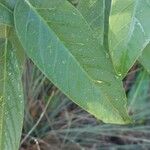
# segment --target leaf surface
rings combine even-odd
[[[13,10],[17,0],[0,0],[0,3],[4,5],[6,7],[11,10]]]
[[[9,35],[9,40],[11,41],[12,45],[15,49],[15,51],[16,55],[20,70],[21,70],[21,73],[23,73],[24,67],[25,62],[26,58],[25,52],[22,46],[22,45],[19,40],[17,35],[16,34],[15,30],[13,29],[15,28],[11,28]]]
[[[77,8],[86,20],[90,26],[93,31],[96,38],[98,38],[98,39],[103,46],[104,44],[105,50],[109,51],[108,50],[108,31],[109,17],[111,2],[111,0],[103,1],[105,0],[80,0],[77,6]]]
[[[23,120],[24,105],[23,102],[23,94],[21,80],[21,76],[19,72],[19,68],[16,59],[15,55],[14,50],[11,45],[7,38],[0,38],[0,149],[3,150],[17,150],[19,147],[20,140],[22,128]],[[7,26],[6,28],[6,35],[7,33]]]
[[[110,51],[115,69],[118,75],[120,75],[124,77],[137,59],[150,40],[150,29],[149,31],[150,23],[149,15],[150,13],[150,0],[112,0],[112,5],[110,17],[110,24],[109,29],[110,27],[109,38],[109,43]]]
[[[105,4],[104,0],[80,0],[77,6],[77,8],[86,20],[90,26],[94,33],[95,37],[96,37],[100,40],[101,44],[103,44],[104,28],[105,8]]]
[[[150,73],[150,42],[143,51],[141,56],[139,57],[139,61],[144,67],[147,71],[148,72]]]
[[[29,1],[25,0],[23,1],[18,1],[17,5],[16,5],[14,14],[15,16],[15,25],[17,33],[22,44],[27,54],[49,79],[71,99],[77,104],[87,111],[94,115],[96,117],[108,123],[114,123],[123,124],[131,122],[126,110],[126,97],[122,85],[120,78],[114,74],[114,71],[110,60],[107,56],[104,50],[100,45],[97,39],[93,36],[93,32],[88,24],[78,10],[73,7],[70,3],[64,0],[51,1],[45,0],[42,1],[32,0]]]
[[[13,24],[13,12],[8,8],[0,2],[0,25],[5,25],[12,26]]]

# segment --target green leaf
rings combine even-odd
[[[0,77],[0,149],[3,150],[16,150],[19,148],[19,144],[21,135],[23,120],[24,105],[23,102],[23,94],[21,82],[21,77],[19,72],[19,68],[17,63],[15,55],[14,50],[8,40],[0,38],[0,72],[1,70]]]
[[[112,7],[110,17],[110,24],[109,29],[110,27],[109,39],[109,43],[110,51],[112,58],[114,66],[118,75],[120,74],[123,78],[125,76],[128,71],[132,66],[148,43],[149,43],[150,39],[150,28],[149,30],[150,25],[150,21],[149,17],[150,11],[150,0],[112,0]]]
[[[13,15],[12,11],[0,2],[0,25],[5,25],[12,26],[13,24]]]
[[[144,67],[147,71],[148,72],[150,73],[150,42],[143,51],[141,56],[139,57],[139,61]]]
[[[114,71],[109,58],[105,53],[103,47],[101,47],[97,39],[93,37],[93,32],[85,20],[81,15],[78,10],[73,7],[70,3],[64,0],[51,1],[47,0],[32,0],[28,1],[26,0],[24,1],[19,1],[16,5],[14,13],[15,19],[15,25],[17,33],[22,44],[27,54],[33,61],[52,82],[64,92],[67,96],[84,109],[103,121],[109,123],[114,123],[123,124],[131,122],[126,110],[126,97],[122,85],[122,83],[119,77],[114,75]]]

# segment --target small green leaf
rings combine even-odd
[[[150,11],[150,0],[112,0],[112,7],[110,17],[110,24],[109,43],[110,51],[115,69],[116,69],[117,74],[120,74],[123,78],[127,73],[129,69],[130,69],[137,59],[150,40],[150,28],[149,30],[150,25],[150,21],[149,17]]]
[[[0,38],[0,72],[1,70],[0,77],[0,149],[3,150],[17,150],[19,147],[20,140],[22,128],[23,120],[24,105],[23,102],[23,94],[21,80],[21,76],[19,72],[19,68],[16,59],[15,55],[14,50],[6,37],[5,39]]]
[[[26,1],[28,0],[17,1],[14,14],[15,20],[15,27],[20,40],[27,54],[33,61],[52,82],[64,92],[67,96],[84,109],[105,122],[110,123],[125,124],[130,122],[130,119],[127,113],[126,108],[126,98],[125,93],[123,89],[121,79],[117,76],[115,76],[113,68],[110,60],[96,38],[93,36],[93,32],[88,24],[78,10],[73,7],[70,3],[65,0],[51,0],[53,1],[45,0],[34,0]]]

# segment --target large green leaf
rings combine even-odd
[[[11,45],[8,41],[6,37],[5,39],[0,38],[0,89],[0,149],[3,150],[17,150],[19,146],[19,143],[21,135],[23,120],[24,105],[23,102],[23,94],[21,82],[21,77],[19,71],[19,69],[14,52],[14,50]]]
[[[126,97],[122,85],[122,83],[119,77],[114,75],[114,71],[110,60],[105,53],[103,49],[100,45],[97,39],[93,37],[93,32],[88,24],[78,10],[74,8],[71,4],[65,0],[38,0],[40,1],[34,0],[26,1],[28,0],[17,1],[19,2],[16,5],[14,14],[15,18],[15,25],[17,33],[22,44],[28,55],[33,61],[54,84],[58,87],[70,98],[84,109],[105,122],[112,123],[124,124],[130,122],[126,109]]]
[[[139,57],[139,61],[150,74],[150,42],[143,51],[141,56]]]
[[[0,2],[0,25],[5,25],[12,26],[13,24],[13,12],[8,8]]]
[[[150,25],[150,21],[149,17],[150,11],[150,0],[112,0],[112,6],[110,18],[110,24],[109,43],[110,51],[115,68],[117,73],[123,77],[125,76],[128,71],[132,66],[138,57],[149,42],[150,40],[150,28],[149,30]]]

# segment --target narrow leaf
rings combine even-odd
[[[19,148],[19,144],[21,135],[23,119],[24,104],[23,103],[23,94],[21,82],[21,77],[19,71],[19,69],[14,52],[14,51],[11,45],[8,41],[9,40],[0,38],[0,72],[1,70],[0,77],[0,149],[3,150],[16,150]]]
[[[64,0],[51,1],[47,0],[35,1],[37,0],[31,0],[29,1],[26,0],[22,1],[18,1],[15,10],[14,14],[15,18],[15,25],[17,33],[22,44],[27,54],[33,61],[55,85],[61,89],[67,96],[84,109],[105,122],[123,124],[131,122],[126,111],[126,99],[124,91],[122,85],[121,81],[118,76],[114,76],[114,71],[110,60],[105,53],[103,49],[100,45],[97,39],[93,37],[93,32],[88,24],[78,10],[76,9],[68,2]]]
[[[150,29],[149,31],[150,23],[149,15],[150,13],[150,0],[112,0],[112,6],[110,18],[110,26],[109,41],[110,51],[115,68],[117,73],[124,77],[128,71],[132,66],[148,43],[149,43],[150,39]]]

